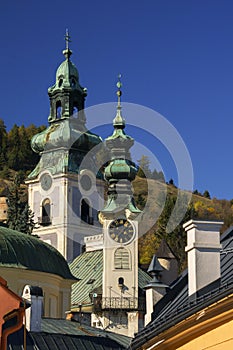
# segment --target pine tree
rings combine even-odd
[[[13,127],[8,134],[8,154],[7,152],[8,162],[9,168],[16,170],[16,171],[19,170],[22,165],[20,157],[21,150],[20,149],[20,143],[19,128],[15,123]]]
[[[211,198],[210,194],[208,190],[205,190],[203,194],[203,197],[210,199],[211,199]]]
[[[3,170],[4,166],[6,166],[7,156],[6,158],[7,148],[7,136],[6,127],[3,120],[1,118],[0,120],[0,170]]]
[[[34,227],[34,221],[33,219],[34,215],[28,205],[27,202],[23,201],[23,192],[20,186],[21,185],[20,176],[16,175],[13,183],[9,189],[8,200],[8,210],[7,214],[8,214],[7,224],[10,229],[16,230],[27,234],[31,234]]]
[[[189,204],[187,209],[181,222],[169,233],[167,229],[168,223],[176,203],[176,197],[169,195],[166,199],[163,211],[161,214],[157,223],[157,229],[155,235],[161,240],[163,237],[177,259],[180,271],[182,271],[186,265],[186,259],[185,248],[187,240],[186,233],[183,228],[183,224],[189,220],[196,217],[196,213],[192,204]],[[180,210],[184,211],[183,205],[186,205],[187,201],[181,198],[179,201],[179,205],[175,213],[173,218],[175,223],[177,217],[179,217]],[[185,196],[185,194],[182,195]]]
[[[22,209],[21,218],[21,223],[17,229],[19,231],[28,234],[32,234],[33,229],[35,225],[34,220],[34,214],[27,203],[26,203],[23,210]]]

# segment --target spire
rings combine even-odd
[[[67,49],[63,50],[63,53],[67,60],[69,60],[70,56],[72,55],[72,51],[69,48],[69,44],[71,41],[68,29],[66,29],[65,40],[66,44],[66,48]]]
[[[133,196],[131,183],[134,179],[137,173],[137,169],[134,163],[131,159],[130,150],[134,143],[134,139],[125,133],[125,121],[121,114],[121,99],[122,93],[121,89],[122,85],[121,80],[121,75],[118,75],[117,88],[118,88],[117,93],[118,99],[116,116],[113,120],[114,131],[112,135],[105,139],[105,144],[110,153],[111,160],[104,171],[104,177],[108,184],[108,200],[102,212],[106,215],[119,215],[119,213],[128,217],[129,218],[134,216],[141,212],[136,206]]]
[[[83,126],[86,122],[86,120],[84,112],[85,98],[87,95],[87,89],[81,86],[79,82],[79,74],[75,64],[71,61],[70,57],[72,53],[70,49],[69,45],[71,41],[68,29],[67,28],[65,36],[65,49],[62,51],[66,59],[61,63],[56,72],[56,80],[55,84],[48,89],[48,92],[50,100],[50,114],[48,120],[52,122],[72,117],[76,118]],[[78,112],[83,111],[80,113]]]
[[[118,76],[118,80],[116,85],[118,89],[116,95],[117,93],[118,98],[117,111],[116,117],[114,118],[113,123],[114,128],[119,129],[124,129],[125,127],[125,121],[122,116],[121,113],[121,99],[122,93],[121,89],[122,85],[121,78],[122,77],[120,73]]]
[[[167,287],[167,285],[161,282],[160,278],[160,274],[164,269],[159,262],[157,257],[154,255],[147,271],[152,277],[152,280],[143,288],[147,289],[152,287],[153,288],[155,287],[160,288]]]
[[[152,259],[148,269],[147,272],[151,274],[153,277],[153,282],[160,282],[158,281],[159,273],[163,271],[163,269],[156,256],[155,254]]]

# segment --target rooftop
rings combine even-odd
[[[126,349],[130,343],[130,338],[90,327],[82,326],[78,323],[60,319],[52,319],[42,318],[42,327],[41,332],[27,332],[27,337],[26,341],[27,345],[27,350],[58,350],[62,349],[67,350],[85,350],[89,349],[96,350],[119,350]],[[17,350],[22,348],[23,340],[23,328],[21,330],[13,334],[8,337],[8,350]]]
[[[199,291],[199,295],[195,300],[191,300],[188,295],[188,271],[186,270],[181,274],[177,280],[173,282],[168,293],[157,303],[152,317],[153,321],[146,326],[143,330],[136,335],[132,342],[130,349],[138,349],[145,341],[145,339],[149,340],[162,332],[166,330],[205,307],[206,307],[219,300],[233,293],[233,226],[222,235],[221,239],[222,249],[220,257],[221,257],[221,276],[220,285],[216,286],[214,283],[205,287]]]
[[[0,226],[0,267],[11,267],[39,271],[58,275],[66,279],[70,279],[75,280],[75,277],[71,273],[68,265],[65,259],[55,248],[48,244],[33,236],[29,235]]]

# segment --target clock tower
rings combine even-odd
[[[69,47],[70,38],[67,31],[66,36],[66,47],[63,52],[65,59],[58,68],[56,74],[56,83],[48,89],[48,93],[50,101],[50,113],[48,118],[49,126],[42,132],[34,136],[31,141],[32,149],[41,156],[38,164],[28,177],[27,181],[29,194],[29,204],[34,214],[36,225],[33,233],[38,235],[41,239],[49,243],[59,250],[66,259],[70,261],[80,254],[84,236],[96,234],[98,230],[98,220],[96,211],[93,204],[96,199],[101,200],[99,193],[103,191],[103,181],[95,176],[90,170],[80,168],[83,159],[92,148],[101,144],[101,138],[87,130],[84,106],[87,90],[80,85],[78,70],[70,59],[72,52]],[[89,169],[95,166],[95,159],[89,156]]]
[[[131,182],[136,176],[137,169],[131,158],[129,149],[133,146],[134,140],[125,133],[125,121],[122,116],[121,111],[121,83],[119,79],[117,86],[118,103],[116,116],[113,121],[114,130],[112,135],[105,140],[105,145],[110,150],[111,159],[104,172],[104,176],[108,186],[108,197],[104,208],[99,215],[100,222],[103,224],[103,277],[102,300],[102,309],[104,313],[103,326],[126,335],[133,334],[138,331],[139,314],[138,291],[138,226],[137,217],[141,212],[136,206],[133,198]]]

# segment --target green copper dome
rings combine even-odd
[[[48,89],[49,94],[53,93],[53,92],[58,90],[62,91],[64,89],[69,88],[73,90],[78,90],[84,94],[85,95],[86,94],[86,90],[82,87],[80,86],[79,81],[79,74],[77,69],[74,63],[70,60],[71,50],[67,49],[69,50],[64,50],[63,53],[66,57],[66,60],[61,63],[56,72],[56,80],[55,85],[54,85]]]
[[[77,79],[78,80],[79,80],[79,76],[78,71],[75,65],[69,60],[65,60],[65,61],[61,63],[57,70],[56,75],[56,80],[58,80],[62,77],[68,78],[72,78],[72,77]]]
[[[66,279],[75,279],[75,278],[70,271],[67,263],[63,256],[53,247],[35,237],[9,229],[4,227],[0,227],[0,266],[8,267],[21,268],[31,270],[44,272],[58,275]]]

